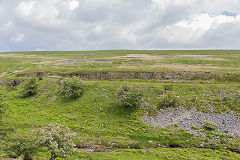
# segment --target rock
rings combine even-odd
[[[6,83],[6,84],[11,87],[13,88],[19,85],[20,83],[24,81],[25,80],[11,80]]]
[[[17,74],[16,77],[39,77],[44,75],[44,73],[42,72],[38,72],[36,73],[27,73],[21,74]]]
[[[183,80],[202,79],[216,79],[225,78],[226,76],[219,74],[209,74],[187,73],[167,72],[162,72],[158,73],[103,73],[83,74],[63,74],[59,73],[58,76],[67,77],[72,77],[74,76],[85,79],[152,79],[169,80],[176,81]],[[15,75],[18,77],[25,77],[42,76],[45,74],[41,72],[37,73],[28,73]]]
[[[192,130],[192,126],[199,127],[197,128],[203,127],[203,125],[205,121],[209,121],[216,124],[218,126],[218,130],[224,133],[231,135],[235,135],[239,134],[240,128],[240,119],[232,113],[224,113],[218,114],[206,113],[200,112],[195,109],[188,110],[182,107],[178,107],[180,108],[168,108],[162,111],[159,111],[158,115],[154,117],[150,117],[146,115],[142,117],[142,121],[147,124],[153,126],[163,127],[163,128],[168,126],[170,125],[179,124],[181,128],[189,131]],[[192,118],[187,118],[190,117]]]

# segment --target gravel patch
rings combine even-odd
[[[192,130],[192,126],[195,126],[199,128],[203,126],[204,121],[209,121],[214,123],[218,125],[218,130],[222,132],[227,134],[236,136],[239,135],[240,131],[240,118],[236,116],[232,113],[225,113],[217,114],[200,112],[195,109],[192,109],[188,110],[182,107],[178,107],[180,108],[169,108],[162,110],[160,110],[157,116],[153,117],[146,115],[142,117],[142,121],[147,124],[156,127],[162,127],[162,128],[175,124],[179,124],[181,128],[185,130],[190,131]]]
[[[59,63],[53,65],[64,65],[68,64],[83,63],[94,63],[92,62],[99,63],[112,63],[112,61],[103,60],[99,60],[85,59],[72,59],[74,60],[69,60]]]

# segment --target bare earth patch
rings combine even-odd
[[[30,54],[12,54],[4,53],[0,53],[0,57],[7,58],[29,58],[44,59],[57,59],[57,58],[46,56],[32,55],[34,54],[28,55]]]
[[[129,54],[125,56],[120,56],[108,58],[105,59],[132,59],[136,58],[134,59],[149,60],[162,60],[165,58],[161,56],[156,56],[145,54]]]
[[[228,61],[226,59],[220,58],[212,57],[212,55],[181,55],[176,57],[183,58],[191,58],[201,60],[217,61]]]
[[[152,68],[164,68],[173,69],[184,70],[197,71],[201,71],[205,70],[203,71],[209,70],[224,69],[220,67],[212,66],[211,64],[199,65],[194,65],[178,64],[156,64],[149,66]]]
[[[7,75],[7,72],[4,72],[0,74],[0,77],[3,77]]]
[[[0,57],[18,57],[20,55],[18,54],[12,54],[0,53]]]
[[[53,65],[65,65],[69,64],[82,63],[112,63],[112,61],[103,60],[99,60],[85,59],[72,59],[74,60],[69,60],[59,63]]]
[[[5,72],[1,74],[0,73],[0,77],[8,76],[9,75],[19,73],[27,70],[28,69],[30,68],[26,68],[21,70],[16,70],[8,74],[9,73]]]
[[[148,66],[138,65],[130,65],[124,64],[126,65],[121,65],[116,68],[119,69],[134,69],[132,70],[139,69],[148,69],[149,67]]]
[[[63,61],[66,61],[68,59],[61,59],[63,60],[58,60],[46,61],[31,63],[34,64],[50,64]]]

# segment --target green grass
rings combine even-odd
[[[194,148],[184,149],[171,149],[163,148],[165,149],[160,149],[140,150],[119,150],[111,152],[100,152],[92,153],[82,152],[78,154],[74,157],[73,158],[83,159],[100,160],[104,159],[113,160],[124,160],[128,159],[135,160],[160,160],[158,159],[167,160],[177,160],[175,159],[182,160],[190,159],[205,160],[219,160],[217,159],[232,160],[239,159],[240,157],[238,154],[229,151],[223,150],[217,150],[213,151],[208,149],[198,149]]]
[[[196,137],[176,127],[170,127],[163,129],[150,127],[142,122],[139,117],[149,110],[137,110],[131,113],[121,108],[114,108],[116,90],[124,82],[120,81],[85,81],[86,90],[83,96],[76,100],[69,100],[59,95],[60,84],[52,82],[48,80],[39,81],[39,91],[37,95],[28,98],[24,98],[18,93],[23,83],[15,89],[6,88],[2,86],[1,92],[7,99],[5,103],[9,106],[10,111],[5,119],[5,123],[10,127],[15,129],[18,132],[28,132],[35,128],[38,128],[51,122],[56,122],[69,127],[78,134],[75,143],[80,147],[84,146],[101,145],[108,147],[129,148],[135,148],[158,147],[164,145],[168,146],[199,147],[202,141],[201,137]],[[211,97],[199,96],[203,94],[216,93],[224,89],[233,93],[238,90],[231,85],[227,84],[195,84],[181,83],[173,87],[180,99],[187,100],[197,96],[203,101]],[[131,85],[137,85],[145,91],[145,98],[150,99],[150,105],[155,105],[157,102],[158,93],[160,93],[166,83],[156,82],[149,82],[144,84],[140,81],[136,80],[128,83]],[[232,144],[224,141],[229,136],[221,136],[224,143],[206,144],[211,148],[222,148],[226,147],[232,149],[239,147],[239,143]],[[216,112],[229,111],[234,110],[239,113],[239,108],[226,105],[220,107],[216,105]],[[194,104],[189,103],[187,107],[194,107]],[[198,109],[205,111],[203,107]],[[151,144],[147,141],[153,141]]]

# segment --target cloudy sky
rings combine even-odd
[[[0,51],[56,50],[74,50],[131,49],[240,49],[240,0],[0,0]]]

